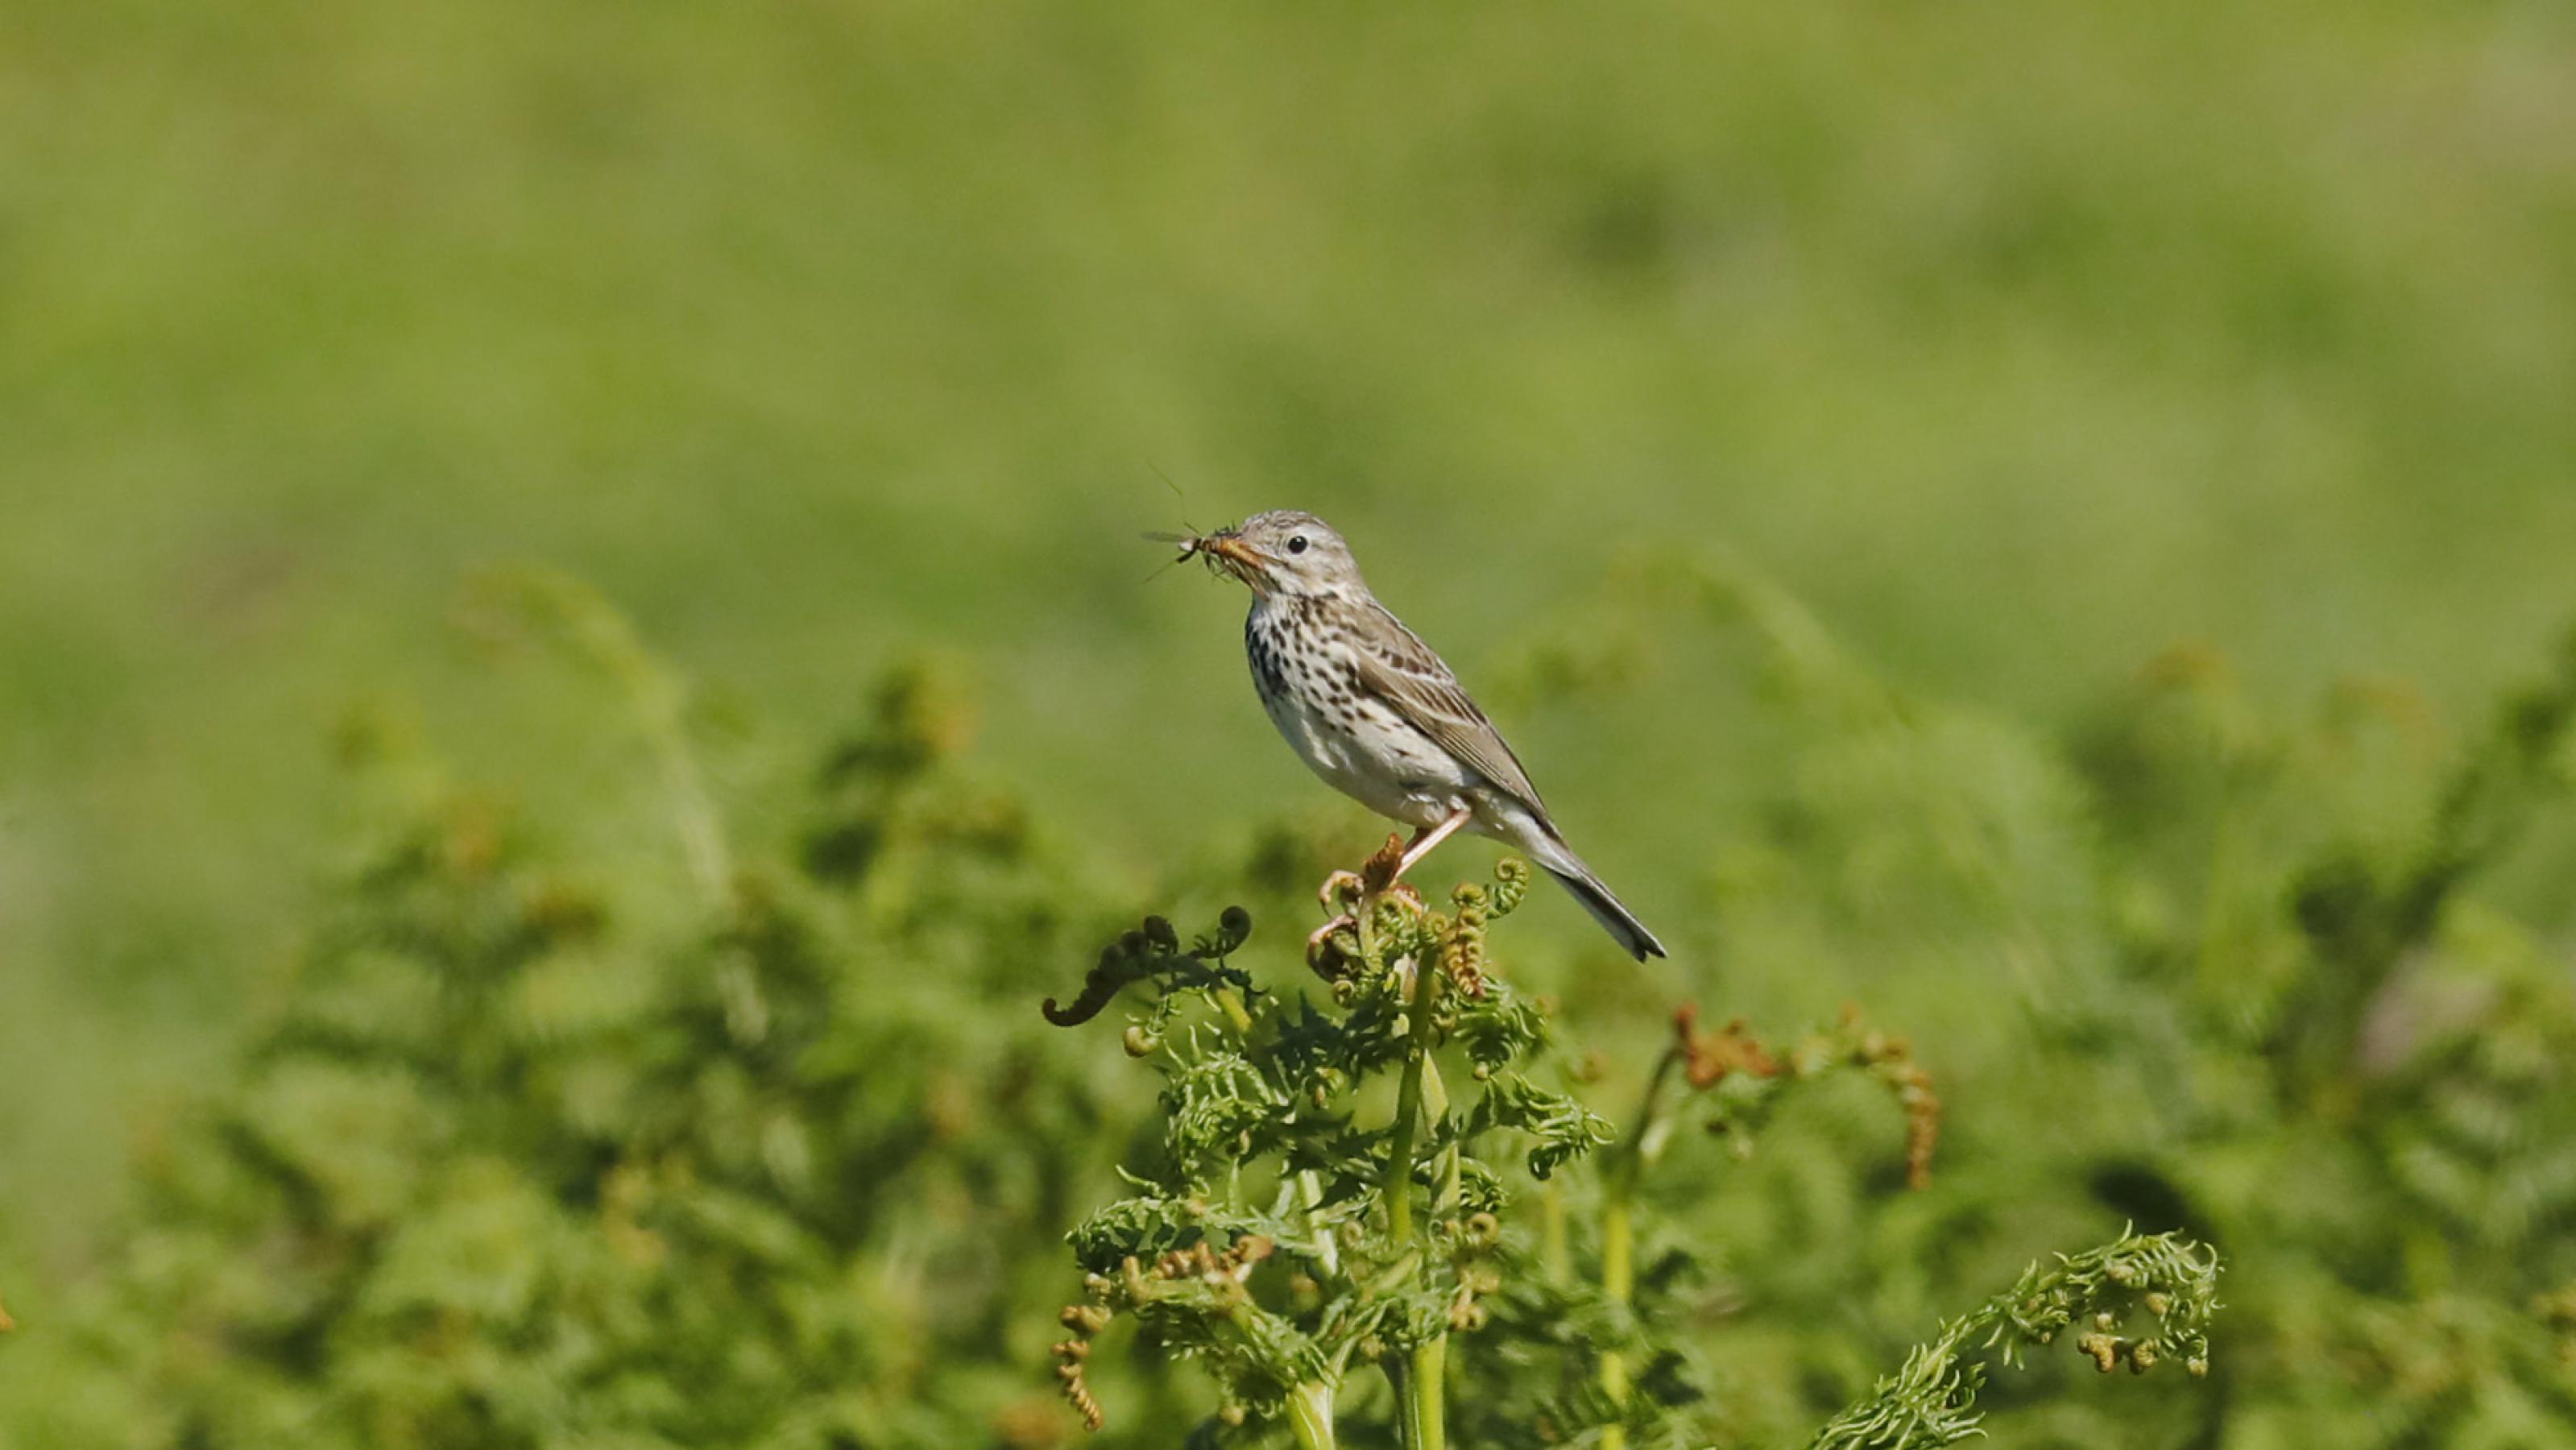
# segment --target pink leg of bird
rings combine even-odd
[[[1399,879],[1434,848],[1470,821],[1473,810],[1462,806],[1435,826],[1421,828],[1404,851],[1395,868],[1394,877]]]
[[[1357,912],[1364,914],[1378,897],[1390,890],[1403,890],[1419,904],[1419,896],[1401,882],[1401,877],[1442,842],[1472,820],[1472,809],[1461,807],[1435,825],[1418,828],[1410,844],[1390,833],[1384,846],[1366,862],[1360,874],[1336,870],[1326,880],[1319,894],[1326,909],[1337,913],[1309,937],[1306,954],[1310,964],[1316,961],[1326,942],[1338,929],[1356,925],[1354,913],[1336,910],[1343,895],[1356,887],[1358,894]]]
[[[1362,876],[1367,895],[1381,894],[1393,886],[1416,864],[1473,817],[1470,808],[1461,807],[1438,823],[1418,829],[1410,843],[1400,845],[1397,837],[1390,835],[1384,848],[1365,865]]]
[[[1324,950],[1333,935],[1338,931],[1355,925],[1355,918],[1347,912],[1336,915],[1311,933],[1306,944],[1306,960],[1310,968],[1321,969]]]

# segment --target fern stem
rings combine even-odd
[[[1446,1334],[1433,1336],[1412,1350],[1404,1379],[1405,1450],[1445,1450],[1445,1366]]]
[[[1212,993],[1213,998],[1233,1028],[1238,1037],[1248,1037],[1253,1030],[1253,1021],[1240,995],[1231,988],[1219,988]]]
[[[1561,1188],[1552,1180],[1542,1185],[1538,1197],[1541,1220],[1541,1265],[1546,1282],[1560,1287],[1570,1284],[1573,1274],[1567,1206]]]
[[[1433,1038],[1433,1003],[1441,973],[1430,962],[1416,961],[1414,990],[1407,1013],[1409,1048],[1401,1079],[1382,1194],[1387,1202],[1390,1239],[1399,1245],[1414,1240],[1416,1232],[1413,1205],[1413,1161],[1424,1109],[1425,1082]],[[1413,1349],[1408,1364],[1396,1378],[1407,1450],[1443,1450],[1445,1443],[1444,1410],[1445,1337],[1436,1336]]]
[[[1288,1394],[1288,1418],[1297,1443],[1304,1450],[1335,1450],[1336,1442],[1334,1423],[1334,1389],[1329,1383],[1315,1382],[1294,1386]]]
[[[1383,1190],[1389,1213],[1390,1237],[1400,1243],[1411,1239],[1415,1233],[1412,1197],[1413,1161],[1423,1108],[1425,1076],[1433,1031],[1432,1001],[1440,974],[1428,965],[1417,963],[1415,987],[1407,1013],[1409,1047],[1400,1082]]]
[[[1646,1167],[1661,1148],[1668,1126],[1658,1115],[1663,1089],[1681,1058],[1676,1050],[1668,1048],[1658,1059],[1642,1099],[1635,1127],[1607,1169],[1601,1222],[1602,1242],[1601,1282],[1604,1298],[1626,1315],[1634,1292],[1634,1236],[1632,1210],[1633,1195]],[[1610,1347],[1598,1356],[1597,1382],[1610,1403],[1624,1410],[1632,1387],[1625,1351]],[[1627,1450],[1626,1426],[1613,1424],[1604,1428],[1600,1442],[1601,1450]]]

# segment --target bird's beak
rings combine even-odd
[[[1257,590],[1263,588],[1270,566],[1267,558],[1232,533],[1220,533],[1195,540],[1194,547],[1200,552],[1217,558],[1227,570]]]
[[[1262,567],[1264,559],[1236,536],[1220,534],[1201,539],[1200,546],[1204,551],[1252,568]]]

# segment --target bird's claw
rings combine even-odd
[[[1320,904],[1333,917],[1309,935],[1305,952],[1308,966],[1329,979],[1340,976],[1340,969],[1356,958],[1356,940],[1347,945],[1335,938],[1346,929],[1356,935],[1361,916],[1374,910],[1379,901],[1390,898],[1402,901],[1417,916],[1428,910],[1417,888],[1398,879],[1409,848],[1402,835],[1390,833],[1383,847],[1366,861],[1359,873],[1338,869],[1327,876],[1318,892]]]
[[[1326,877],[1318,893],[1320,903],[1327,912],[1343,912],[1350,909],[1346,903],[1355,901],[1367,892],[1366,883],[1360,875],[1346,870],[1335,870]]]
[[[1329,980],[1338,977],[1352,954],[1335,940],[1337,934],[1345,930],[1356,930],[1356,919],[1347,912],[1337,915],[1310,934],[1307,940],[1305,958],[1310,969]]]

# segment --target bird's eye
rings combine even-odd
[[[1302,554],[1308,547],[1308,540],[1304,535],[1294,536],[1288,541],[1287,548],[1291,554]]]

